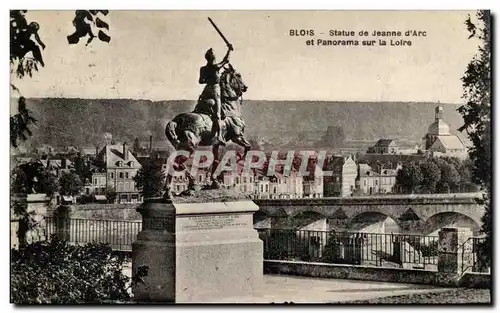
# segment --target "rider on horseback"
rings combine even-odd
[[[216,122],[216,138],[220,145],[225,145],[224,139],[221,133],[222,126],[221,105],[221,91],[220,86],[221,70],[225,65],[229,63],[229,57],[230,53],[233,49],[232,45],[228,45],[228,51],[223,59],[220,63],[216,63],[216,57],[211,47],[206,53],[205,57],[207,64],[200,68],[199,84],[206,84],[204,89],[199,99],[209,99],[215,102],[213,116]]]

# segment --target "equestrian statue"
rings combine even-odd
[[[166,124],[165,135],[176,150],[186,150],[192,155],[199,146],[211,147],[214,159],[211,169],[211,188],[220,188],[219,181],[214,172],[219,164],[219,146],[225,146],[227,142],[231,141],[243,147],[245,156],[252,146],[244,136],[245,123],[242,117],[240,108],[243,102],[242,95],[247,91],[247,87],[244,83],[240,75],[231,64],[229,60],[233,47],[227,40],[210,18],[208,19],[225,42],[228,48],[226,55],[221,62],[216,62],[216,56],[212,48],[208,49],[205,54],[206,65],[200,68],[199,84],[206,84],[193,111],[179,114]],[[179,169],[184,172],[189,181],[188,190],[194,190],[195,181],[189,170],[183,165],[179,165]],[[166,176],[165,199],[172,198],[171,187],[172,176],[169,171]]]

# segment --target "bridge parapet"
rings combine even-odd
[[[433,217],[433,224],[437,214],[443,214],[463,216],[473,221],[477,226],[481,225],[481,218],[484,213],[484,206],[478,204],[476,199],[481,197],[481,193],[469,193],[465,194],[443,194],[421,195],[399,195],[371,196],[340,198],[313,198],[291,199],[255,199],[254,202],[261,208],[258,214],[269,217],[287,219],[293,218],[303,212],[315,212],[329,220],[346,219],[351,220],[364,213],[382,214],[390,218],[400,225],[413,225],[419,228],[424,225]]]

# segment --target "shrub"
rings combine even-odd
[[[12,250],[11,255],[11,302],[18,304],[41,304],[45,303],[64,304],[93,303],[101,303],[107,301],[130,301],[130,295],[128,291],[130,278],[123,273],[123,266],[127,258],[122,255],[114,255],[112,250],[108,245],[91,243],[81,246],[72,246],[63,241],[54,238],[49,242],[41,242],[30,244],[20,251]]]

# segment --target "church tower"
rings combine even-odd
[[[423,139],[424,139],[424,147],[427,151],[432,145],[438,136],[447,136],[451,135],[450,133],[450,129],[447,123],[443,119],[443,107],[439,104],[435,109],[435,121],[428,127],[428,131],[426,135]]]

